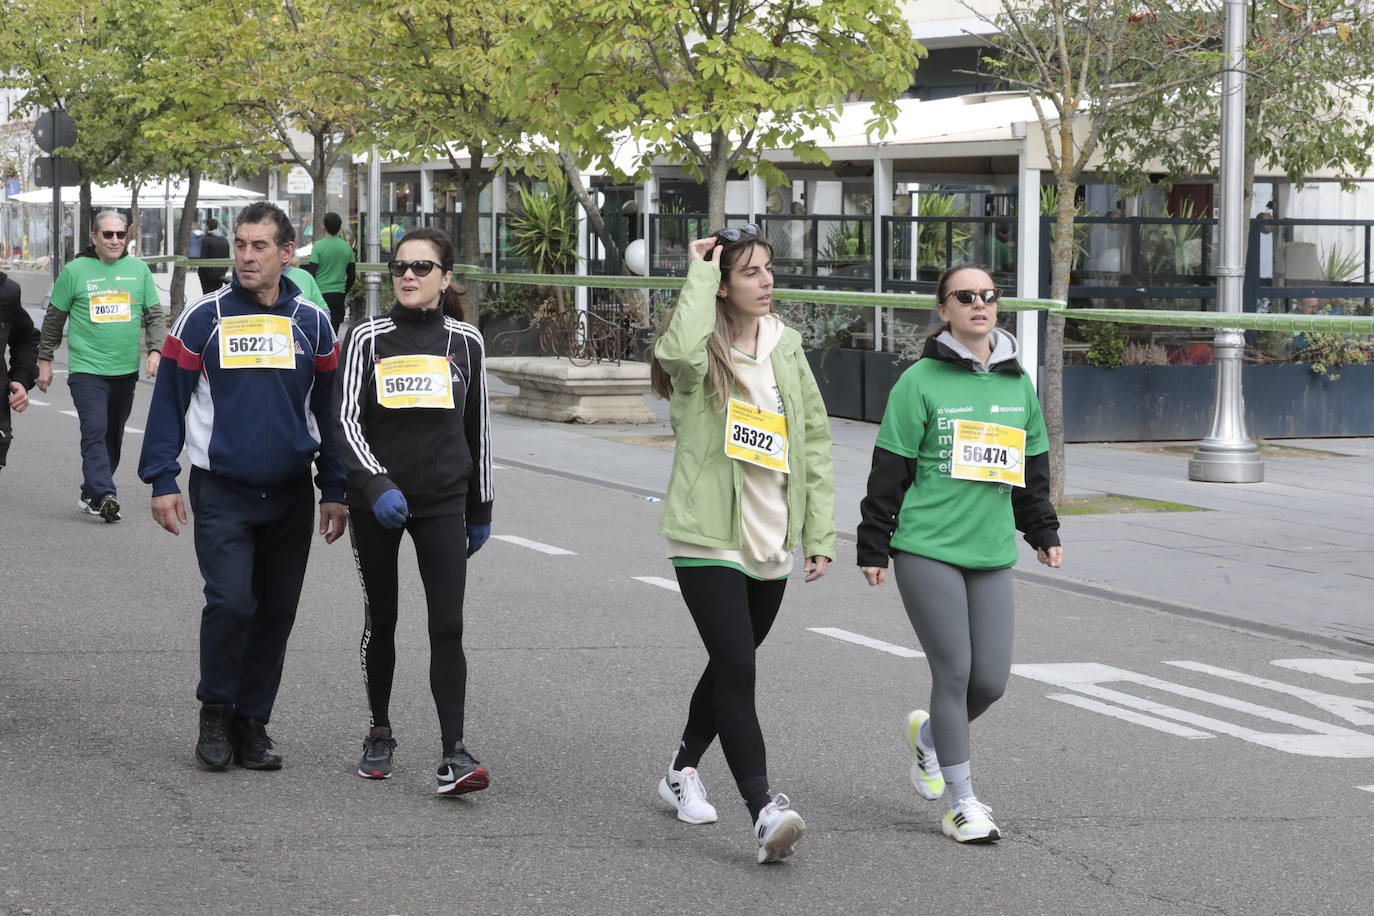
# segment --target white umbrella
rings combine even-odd
[[[198,195],[198,205],[208,207],[241,204],[265,198],[263,193],[202,179]],[[140,186],[139,199],[141,205],[155,208],[165,203],[181,206],[184,202],[189,183],[184,178],[168,182],[153,182]],[[92,187],[91,204],[97,207],[130,207],[132,203],[132,189],[124,185],[96,185]],[[43,204],[52,202],[52,188],[45,188],[14,195],[8,199],[22,203]],[[62,203],[67,204],[79,203],[79,186],[71,185],[62,187]]]

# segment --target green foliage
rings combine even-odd
[[[972,260],[971,248],[974,234],[970,223],[942,221],[918,224],[917,249],[918,269],[943,271],[952,264]],[[924,193],[918,196],[917,213],[920,217],[943,218],[949,219],[967,216],[967,207],[952,194]],[[947,258],[946,252],[947,233],[951,252]]]
[[[1197,223],[1170,223],[1166,224],[1145,224],[1140,227],[1140,240],[1142,259],[1152,276],[1178,276],[1201,273],[1202,236],[1207,227]],[[1175,216],[1180,219],[1195,220],[1205,218],[1205,212],[1195,207],[1191,201],[1183,201],[1180,211]],[[1162,210],[1145,214],[1151,217],[1167,216]]]
[[[792,302],[785,302],[776,305],[776,311],[786,324],[799,332],[805,346],[812,348],[829,348],[842,346],[849,341],[848,334],[853,325],[863,318],[863,311],[851,306],[836,306],[823,304]]]
[[[1323,279],[1335,283],[1355,282],[1361,280],[1364,266],[1363,256],[1357,251],[1347,251],[1338,244],[1334,244],[1329,248],[1322,247],[1320,266]]]
[[[1370,360],[1368,338],[1354,335],[1320,332],[1304,332],[1305,345],[1294,354],[1294,361],[1307,364],[1313,373],[1334,381],[1340,378],[1340,367],[1349,364],[1363,364]],[[1329,304],[1318,310],[1318,314],[1331,314],[1333,309]]]
[[[788,3],[726,3],[721,0],[517,0],[524,23],[510,47],[519,54],[509,69],[518,113],[530,130],[575,153],[581,164],[621,173],[613,154],[626,137],[640,143],[643,153],[628,169],[641,169],[654,157],[665,156],[708,184],[711,223],[724,223],[724,184],[732,169],[755,173],[777,183],[783,176],[762,157],[765,149],[790,148],[807,163],[828,163],[828,157],[804,134],[834,125],[839,104],[856,97],[872,100],[869,127],[881,136],[897,113],[894,101],[908,86],[922,51],[895,0],[794,0]]]
[[[1106,368],[1115,368],[1123,365],[1127,336],[1126,325],[1113,321],[1082,321],[1079,330],[1090,344],[1086,355],[1088,364]]]
[[[528,261],[534,273],[561,274],[572,272],[577,260],[577,224],[574,202],[565,185],[555,185],[546,189],[534,190],[523,187],[519,189],[518,205],[508,216],[507,223],[512,235],[512,249]]]
[[[1366,0],[1249,0],[1247,25],[1245,123],[1246,193],[1249,198],[1256,163],[1266,163],[1299,186],[1319,169],[1353,176],[1370,170],[1374,148],[1374,20]],[[1170,94],[1142,99],[1139,104],[1114,110],[1103,123],[1102,144],[1109,171],[1136,187],[1151,179],[1139,167],[1148,161],[1152,171],[1165,171],[1165,183],[1214,171],[1220,147],[1220,89],[1223,65],[1219,54],[1167,55],[1159,59],[1157,78],[1178,84]],[[1170,4],[1174,40],[1189,46],[1220,48],[1224,22],[1214,0],[1175,0]]]

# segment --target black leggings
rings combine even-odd
[[[364,594],[365,621],[360,647],[363,676],[374,726],[389,726],[389,704],[396,661],[395,634],[398,616],[397,560],[402,531],[410,531],[428,604],[428,625],[431,649],[430,680],[445,748],[463,739],[466,676],[466,662],[462,644],[466,559],[466,533],[463,515],[408,518],[404,529],[387,529],[380,525],[372,513],[356,509],[351,512],[350,534]]]
[[[722,749],[743,799],[752,809],[766,805],[769,787],[764,744],[755,706],[755,650],[767,635],[779,611],[787,580],[759,581],[727,566],[676,567],[679,587],[709,655],[709,661],[693,693],[676,766],[694,766],[719,733]]]

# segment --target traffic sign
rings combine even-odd
[[[48,187],[78,184],[81,180],[80,171],[76,163],[61,156],[37,157],[34,162],[33,175],[34,184],[40,187]]]
[[[59,110],[50,110],[42,113],[36,118],[33,130],[34,141],[42,151],[51,154],[57,149],[75,145],[77,138],[77,130],[75,122],[67,112]]]

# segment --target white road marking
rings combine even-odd
[[[500,464],[493,463],[490,467],[494,470],[505,470],[509,467]]]
[[[905,658],[924,658],[925,654],[916,650],[875,639],[838,628],[826,627],[807,628],[812,632]]]
[[[1246,674],[1197,662],[1185,661],[1170,661],[1164,663],[1186,669],[1289,695],[1310,703],[1353,724],[1360,725],[1374,725],[1374,713],[1362,710],[1374,710],[1374,701],[1354,699],[1313,690]]]
[[[1307,673],[1350,684],[1374,684],[1374,677],[1360,677],[1361,674],[1374,675],[1374,663],[1351,660],[1314,658],[1316,659],[1281,659],[1270,662],[1275,666]]]
[[[576,554],[572,551],[516,536],[496,534],[492,538],[551,555],[560,556],[566,555],[571,556]]]
[[[681,592],[678,583],[664,577],[650,576],[639,576],[635,577],[630,577],[634,580],[676,592]]]
[[[1346,758],[1374,758],[1374,736],[1329,723],[1098,663],[1013,665],[1013,673],[1137,710],[1235,737],[1256,744],[1296,755]],[[1102,686],[1114,682],[1122,682],[1185,697],[1299,729],[1301,733],[1271,733],[1258,731],[1218,719],[1193,713]]]
[[[30,397],[29,400],[31,404],[39,406],[51,406],[49,402],[43,401],[33,397]]]
[[[77,412],[73,410],[60,410],[59,412],[65,415],[80,419]]]
[[[1215,737],[1210,733],[1196,730],[1161,719],[1073,694],[1049,694],[1049,699],[1123,720],[1134,724],[1190,739],[1201,739]]]
[[[1358,786],[1355,788],[1365,791],[1374,793],[1374,785],[1366,785],[1362,786]]]

